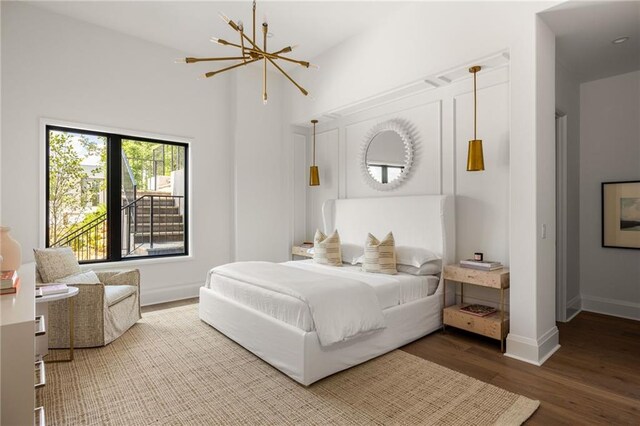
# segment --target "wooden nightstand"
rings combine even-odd
[[[308,254],[308,250],[313,247],[310,247],[294,246],[293,245],[291,255],[292,253],[292,260],[296,256],[308,258],[313,258],[313,254],[309,253]]]
[[[505,296],[505,290],[509,288],[509,268],[504,268],[492,271],[486,271],[464,268],[457,265],[447,265],[444,269],[444,280],[459,282],[461,286],[461,303],[443,308],[443,326],[448,325],[493,338],[501,341],[501,351],[504,352],[504,341],[509,329],[509,317],[504,308]],[[500,302],[498,311],[485,317],[475,316],[459,309],[464,306],[464,284],[480,286],[500,290]],[[446,286],[445,284],[443,295],[446,307]]]

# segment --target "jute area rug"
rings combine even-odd
[[[142,320],[116,341],[103,348],[76,350],[74,362],[47,364],[47,385],[36,393],[38,402],[45,407],[47,425],[143,425],[154,424],[187,425],[238,424],[253,425],[328,425],[408,425],[419,424],[458,425],[521,424],[538,408],[538,402],[485,383],[398,350],[322,380],[308,387],[303,387],[198,319],[197,304],[145,314]]]

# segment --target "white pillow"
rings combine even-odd
[[[78,274],[75,274],[61,278],[56,280],[58,284],[59,283],[70,284],[100,284],[100,281],[95,272],[91,271],[85,271],[87,272],[82,272]]]
[[[423,248],[403,246],[396,246],[396,260],[398,264],[412,266],[419,268],[426,263],[432,261],[441,259],[441,256],[428,250]]]
[[[441,273],[441,260],[434,260],[424,264],[419,268],[413,266],[397,264],[397,271],[413,275],[421,276],[426,275],[436,275]]]
[[[359,246],[355,244],[342,244],[341,247],[342,254],[342,258],[343,262],[348,264],[355,265],[360,262],[362,264],[361,256],[363,259],[364,253],[364,246]]]
[[[421,268],[422,266],[431,262],[437,262],[438,272],[439,274],[441,267],[441,256],[426,249],[414,247],[402,246],[396,246],[395,250],[396,252],[396,264],[401,265],[410,266],[416,268]],[[364,255],[363,255],[353,262],[352,264],[363,263],[364,259]],[[432,266],[425,269],[428,271],[432,271],[434,267]],[[432,275],[430,273],[425,275]]]

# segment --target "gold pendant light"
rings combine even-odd
[[[482,140],[477,139],[477,97],[476,74],[481,70],[481,66],[474,66],[469,68],[469,72],[473,73],[474,85],[474,139],[469,141],[468,148],[467,171],[481,171],[485,170],[484,165],[483,151],[482,144]]]
[[[239,44],[214,37],[210,40],[221,45],[233,47],[239,49],[238,56],[203,58],[198,58],[190,57],[178,59],[176,62],[189,64],[198,62],[221,61],[240,61],[235,64],[213,71],[204,74],[204,78],[209,78],[220,73],[256,62],[263,61],[263,86],[262,95],[263,103],[267,104],[267,68],[269,63],[286,77],[305,97],[309,93],[275,62],[278,61],[285,61],[297,64],[305,68],[313,67],[318,69],[318,67],[306,61],[296,60],[283,55],[291,52],[295,46],[288,46],[273,52],[267,52],[267,39],[269,32],[269,28],[265,17],[265,22],[262,23],[263,43],[262,49],[257,45],[256,34],[256,1],[253,1],[253,25],[251,38],[245,34],[244,27],[241,21],[235,22],[222,13],[220,13],[220,17],[239,35]]]
[[[309,186],[319,186],[320,184],[319,174],[319,170],[316,164],[316,157],[315,152],[316,154],[316,125],[319,121],[315,119],[310,121],[313,125],[313,157],[312,166],[310,167],[310,171]]]

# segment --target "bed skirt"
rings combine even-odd
[[[383,310],[387,327],[383,330],[325,347],[321,347],[315,331],[307,332],[295,327],[220,295],[212,290],[202,287],[200,291],[199,315],[202,320],[296,381],[307,386],[323,378],[356,365],[400,347],[441,328],[442,324],[442,293],[439,289],[431,296]]]

